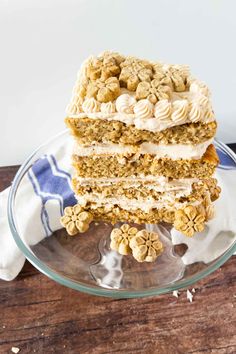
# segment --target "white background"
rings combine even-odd
[[[0,165],[19,164],[40,144],[57,133],[64,129],[65,108],[70,98],[71,92],[81,61],[91,54],[95,54],[107,49],[114,49],[126,54],[132,54],[147,58],[175,63],[189,63],[194,74],[208,83],[213,95],[213,103],[219,124],[218,137],[226,142],[236,142],[236,51],[235,47],[236,31],[236,2],[228,0],[78,0],[0,0],[0,122]]]

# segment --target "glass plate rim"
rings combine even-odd
[[[103,296],[117,298],[133,298],[159,295],[187,287],[204,278],[216,270],[226,262],[236,251],[236,241],[220,256],[218,260],[214,261],[208,268],[201,271],[195,275],[191,276],[187,279],[178,281],[172,285],[169,285],[164,287],[152,288],[144,290],[121,290],[102,288],[96,288],[92,286],[88,286],[70,279],[58,274],[40,260],[26,247],[17,230],[14,214],[14,203],[17,190],[19,184],[29,166],[30,162],[37,153],[46,146],[62,136],[68,133],[68,130],[64,130],[38,147],[23,163],[17,172],[14,178],[9,192],[7,209],[8,221],[11,232],[16,244],[31,264],[42,273],[51,279],[65,286],[81,292],[99,296]],[[216,139],[214,139],[214,144],[222,149],[234,162],[236,165],[236,155],[228,146]]]

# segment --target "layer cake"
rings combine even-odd
[[[218,162],[218,158],[213,142],[217,126],[210,99],[210,93],[206,84],[193,77],[187,65],[173,65],[149,61],[112,52],[105,52],[98,56],[88,58],[81,67],[73,92],[71,101],[67,108],[66,124],[73,135],[75,143],[72,158],[75,173],[72,179],[72,186],[79,204],[93,215],[94,219],[115,223],[119,221],[141,223],[157,223],[163,221],[174,224],[174,226],[188,236],[192,236],[196,231],[202,231],[206,221],[214,216],[213,202],[218,198],[220,190],[213,175]]]

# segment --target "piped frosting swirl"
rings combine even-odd
[[[116,109],[115,104],[112,102],[108,102],[106,103],[102,103],[101,106],[101,112],[105,114],[110,114],[115,113]]]
[[[93,98],[88,98],[87,100],[86,98],[82,105],[82,108],[85,113],[92,113],[99,112],[100,110],[100,103],[96,100]]]
[[[137,117],[142,118],[146,118],[153,117],[154,105],[147,99],[142,99],[135,104],[134,108],[134,112]]]
[[[161,101],[157,102],[154,108],[154,116],[164,122],[171,121],[171,117],[172,109],[171,103],[166,99],[162,100],[159,100]]]
[[[209,105],[206,110],[204,116],[204,122],[207,123],[212,122],[215,118],[214,112],[211,106]]]
[[[172,109],[173,109],[171,117],[172,121],[173,121],[178,124],[183,124],[186,122],[188,113],[189,107],[188,101],[185,99],[183,100],[178,100],[174,101],[172,105]]]
[[[205,95],[200,93],[200,94],[197,95],[194,101],[196,101],[194,102],[202,107],[202,109],[206,109],[206,108],[209,104],[209,98]]]
[[[188,116],[190,121],[194,123],[200,121],[202,116],[202,111],[201,107],[197,104],[193,102],[194,103],[190,103],[189,110],[189,114]]]
[[[203,94],[204,95],[208,97],[210,96],[210,92],[208,86],[203,82],[198,80],[194,80],[191,84],[189,90],[190,92]]]
[[[67,105],[66,110],[67,115],[73,115],[79,112],[77,105],[72,101],[73,102],[71,102]]]
[[[137,102],[135,98],[131,95],[127,94],[123,94],[119,96],[116,101],[116,108],[119,113],[128,114],[132,114],[134,111],[134,106]]]

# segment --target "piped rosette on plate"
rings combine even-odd
[[[119,221],[141,223],[156,223],[163,221],[174,224],[176,228],[188,236],[203,230],[206,221],[214,216],[212,201],[218,198],[220,190],[213,175],[218,162],[218,157],[213,142],[217,126],[211,104],[209,90],[204,83],[192,77],[186,65],[169,65],[125,56],[111,52],[106,52],[97,57],[90,57],[81,67],[67,111],[66,123],[74,137],[75,143],[72,160],[75,171],[72,181],[72,186],[79,204],[93,215],[94,219],[115,223]]]

